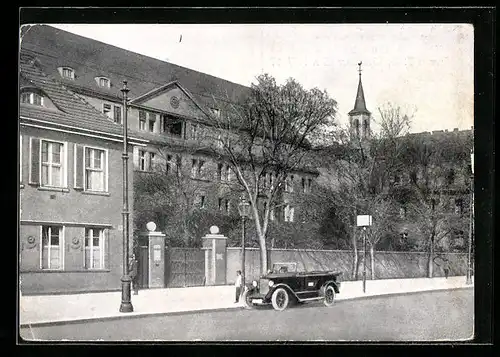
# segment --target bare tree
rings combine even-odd
[[[410,135],[405,138],[405,154],[402,161],[406,163],[402,171],[409,186],[400,189],[401,192],[409,191],[408,209],[420,232],[424,238],[423,246],[428,253],[428,278],[433,277],[433,268],[436,255],[436,249],[445,238],[449,238],[454,231],[462,229],[467,218],[463,211],[466,206],[462,198],[467,191],[467,181],[462,179],[469,176],[466,171],[469,167],[466,163],[470,142],[467,138],[454,133],[445,134],[428,134]]]
[[[282,85],[278,85],[270,75],[262,75],[257,78],[257,83],[252,85],[246,102],[237,105],[227,101],[213,100],[220,111],[210,117],[212,125],[216,130],[213,138],[215,155],[229,163],[240,188],[251,204],[251,208],[261,255],[261,272],[267,271],[269,243],[267,239],[270,218],[273,214],[278,215],[289,203],[284,192],[286,181],[291,173],[302,170],[306,165],[310,147],[310,141],[318,137],[322,130],[333,125],[336,112],[336,102],[327,93],[316,88],[307,90],[291,78]]]
[[[354,134],[349,126],[337,131],[336,144],[319,150],[328,159],[325,179],[325,184],[329,184],[336,193],[334,197],[335,203],[344,213],[345,224],[351,227],[352,233],[351,243],[353,252],[353,262],[352,277],[357,280],[359,267],[358,240],[359,236],[357,232],[356,219],[357,214],[372,214],[374,221],[368,240],[371,254],[372,277],[374,277],[374,259],[376,246],[389,227],[388,223],[393,213],[392,198],[390,194],[390,181],[391,173],[396,171],[401,164],[400,160],[404,145],[401,141],[401,136],[405,135],[410,127],[413,114],[406,114],[401,108],[388,103],[378,109],[379,113],[379,120],[372,119],[380,128],[378,132],[371,131],[368,136],[363,138]]]

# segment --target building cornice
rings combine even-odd
[[[70,126],[68,125],[58,124],[51,122],[24,116],[20,116],[20,119],[33,122],[35,123],[21,122],[20,125],[39,128],[79,135],[90,137],[98,138],[111,141],[118,142],[123,142],[123,139],[121,135],[113,134]],[[131,137],[129,136],[130,144],[144,146],[149,142],[148,140]]]

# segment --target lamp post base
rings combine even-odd
[[[472,275],[470,270],[468,270],[466,278],[466,285],[471,285],[472,283],[472,279],[471,275]]]
[[[119,310],[121,312],[132,312],[134,311],[133,306],[131,300],[131,278],[127,275],[126,275],[121,278],[122,285],[121,304]]]

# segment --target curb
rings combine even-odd
[[[127,314],[115,316],[97,317],[83,318],[71,320],[46,321],[42,322],[26,323],[19,324],[19,328],[26,328],[39,327],[56,326],[74,324],[78,324],[88,322],[97,322],[139,318],[169,316],[175,316],[199,313],[206,313],[210,312],[234,310],[239,309],[243,310],[246,306],[235,306],[231,307],[213,308],[206,309],[179,311],[162,312],[142,313],[144,314],[127,315]],[[339,303],[351,300],[365,300],[384,297],[385,296],[389,296],[394,297],[422,293],[430,293],[455,290],[462,290],[471,289],[475,286],[472,286],[426,290],[418,291],[402,292],[353,297],[338,300]]]

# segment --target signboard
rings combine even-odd
[[[372,216],[370,215],[358,215],[357,218],[357,225],[358,227],[371,226],[372,224]]]

